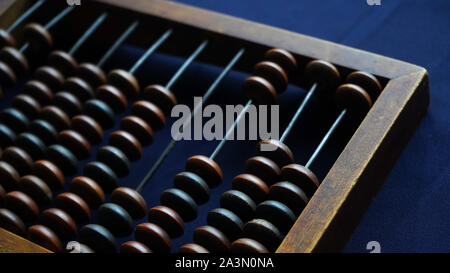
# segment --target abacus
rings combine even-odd
[[[338,251],[342,248],[427,110],[429,102],[428,77],[425,69],[411,64],[295,33],[168,1],[154,0],[102,0],[83,2],[81,6],[67,7],[63,1],[39,1],[15,0],[1,17],[0,83],[4,96],[15,92],[11,105],[0,112],[0,252],[63,252],[68,242],[75,242],[81,252],[126,252],[139,253],[162,252],[201,253],[327,252]],[[195,96],[183,92],[187,73],[194,65],[219,67],[219,72],[205,90],[196,92],[206,105],[219,94],[231,70],[246,74],[238,89],[242,89],[241,97],[222,94],[236,105],[247,99],[232,126],[226,130],[224,138],[204,147],[194,141],[176,141],[167,132],[172,108],[184,98]],[[280,111],[296,108],[284,114],[287,124],[280,123],[281,138],[246,142],[249,147],[224,164],[221,154],[233,149],[235,142],[227,139],[252,105],[274,105],[281,101],[287,88],[296,92],[280,104]],[[165,81],[149,82],[143,76],[156,53],[183,59]],[[174,151],[178,147],[192,147],[198,154],[176,159],[185,167],[171,174],[174,178],[157,179],[156,174],[167,168],[166,160]],[[113,67],[107,65],[124,43],[144,50],[136,59],[128,58]],[[302,122],[308,115],[315,121],[329,121],[304,148],[298,136],[318,129],[311,123]],[[141,178],[134,175],[137,164],[147,153],[155,153],[154,161],[138,167],[147,174]],[[327,149],[331,159],[323,174],[315,171],[317,162]],[[158,154],[151,145],[164,138],[166,142],[158,142],[163,149]],[[165,190],[155,193],[147,189],[159,183]],[[89,47],[89,61],[77,53]],[[203,81],[202,75],[193,75],[188,81]],[[14,90],[21,78],[28,76],[26,82]],[[208,202],[211,209],[201,214]],[[195,107],[190,120],[201,108]],[[124,184],[125,176],[133,183]]]

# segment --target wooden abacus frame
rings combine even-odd
[[[206,10],[163,0],[97,0],[90,4],[90,9],[85,9],[85,13],[95,13],[106,8],[112,12],[130,14],[151,25],[157,25],[159,30],[165,27],[172,27],[181,31],[184,42],[209,37],[213,49],[205,52],[200,60],[208,63],[217,64],[223,63],[223,56],[228,56],[243,46],[248,49],[243,59],[235,69],[251,73],[252,66],[260,60],[266,50],[273,48],[282,48],[292,53],[297,59],[299,67],[304,67],[307,62],[313,59],[321,59],[336,65],[344,78],[352,71],[361,70],[374,74],[382,82],[384,89],[322,182],[319,188],[279,247],[277,252],[325,252],[341,250],[388,174],[426,112],[429,104],[429,91],[427,71],[421,67],[386,57],[326,41]],[[40,252],[45,250],[6,231],[0,230],[0,252]],[[16,0],[0,15],[0,25],[4,26],[16,18],[27,5],[28,0]],[[153,28],[146,28],[135,35],[136,39],[130,42],[138,46],[145,45],[159,33]],[[299,70],[290,82],[304,88],[308,87],[307,81]],[[163,49],[167,54],[183,55],[182,49],[175,42]],[[77,21],[68,22],[74,32],[82,32]],[[105,40],[113,34],[107,32],[98,37],[99,41]],[[114,24],[121,22],[113,22],[110,29],[114,29]],[[15,246],[7,243],[13,241]]]

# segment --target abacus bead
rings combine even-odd
[[[204,204],[209,200],[210,192],[209,186],[207,184],[201,177],[194,173],[185,171],[177,174],[174,179],[174,187],[178,189],[182,190],[189,194],[195,201],[198,204]]]
[[[105,203],[98,208],[97,215],[98,223],[106,228],[112,232],[114,236],[122,237],[127,236],[131,234],[133,230],[133,221],[131,217],[125,209],[120,206],[113,203]]]
[[[230,210],[222,208],[217,208],[208,212],[207,217],[207,221],[208,225],[212,226],[222,231],[230,240],[234,240],[242,236],[242,232],[244,224],[240,218]]]
[[[29,133],[21,133],[17,138],[15,143],[17,147],[21,148],[29,154],[32,158],[34,160],[40,159],[46,157],[47,147],[43,141],[38,137],[33,134]]]
[[[287,233],[295,222],[296,218],[294,214],[291,209],[282,203],[278,201],[272,200],[268,200],[259,204],[256,209],[256,218],[264,219],[274,224],[283,234]]]
[[[215,161],[208,157],[201,155],[197,155],[191,157],[187,159],[185,166],[186,171],[189,171],[195,173],[201,177],[208,184],[211,189],[221,184],[223,178],[223,174],[219,166]]]
[[[2,208],[3,204],[3,201],[6,196],[6,192],[2,185],[0,183],[0,205]]]
[[[35,82],[40,82],[48,88],[52,90],[57,91],[61,89],[64,83],[65,79],[64,75],[62,75],[59,71],[52,67],[48,66],[42,66],[37,69],[34,74]]]
[[[26,118],[32,119],[36,118],[39,115],[41,107],[38,101],[34,98],[28,95],[24,94],[20,94],[16,96],[15,96],[12,102],[12,106],[20,111],[28,117]]]
[[[287,86],[288,82],[288,77],[286,73],[283,68],[276,63],[267,61],[263,61],[255,65],[253,74],[260,77],[265,79],[270,82],[278,93],[284,92]]]
[[[153,223],[159,226],[166,231],[171,238],[175,238],[183,235],[184,231],[184,223],[181,217],[177,212],[170,208],[165,206],[155,206],[149,210],[148,217],[148,222]]]
[[[34,225],[30,227],[29,226],[28,233],[29,239],[33,242],[51,251],[56,252],[62,252],[62,245],[60,240],[56,234],[49,228],[45,226],[41,225]]]
[[[123,70],[117,69],[110,72],[109,73],[107,77],[107,83],[115,86],[124,93],[127,97],[127,98],[131,98],[136,97],[139,92],[140,87],[139,86],[138,82],[134,76],[128,72]]]
[[[225,192],[221,195],[220,202],[220,206],[231,211],[239,217],[244,222],[254,218],[256,206],[255,202],[246,194],[240,191],[234,190],[229,191]]]
[[[319,60],[313,60],[306,65],[305,71],[308,79],[312,83],[317,83],[320,88],[329,90],[334,91],[341,79],[340,74],[337,68],[333,65],[325,61]]]
[[[244,93],[249,100],[252,100],[252,103],[256,104],[271,105],[276,103],[277,97],[277,93],[273,85],[267,80],[261,77],[257,76],[251,76],[244,81],[243,86]]]
[[[73,130],[64,130],[59,133],[59,143],[68,149],[79,159],[85,159],[89,157],[91,152],[91,146],[89,142],[84,136]]]
[[[88,224],[80,229],[80,242],[86,244],[96,252],[99,253],[116,253],[116,240],[112,233],[108,230],[100,225],[94,224]]]
[[[161,109],[154,104],[143,100],[142,100],[135,102],[132,106],[131,110],[132,114],[139,117],[149,124],[154,130],[160,130],[164,128],[166,120],[164,114]]]
[[[170,238],[166,231],[157,225],[152,223],[142,223],[137,225],[135,231],[135,239],[138,241],[143,243],[150,248],[155,252],[159,252],[166,253],[170,252],[171,247],[171,243]]]
[[[13,147],[8,147],[3,153],[2,160],[8,163],[16,169],[17,171],[21,176],[30,173],[31,169],[33,165],[33,161],[29,154],[21,148],[12,146]]]
[[[130,161],[126,155],[119,149],[113,146],[102,146],[97,152],[96,159],[101,162],[109,166],[116,173],[118,177],[122,177],[128,175],[130,171],[131,167]]]
[[[319,182],[317,178],[313,172],[307,168],[301,165],[297,164],[291,164],[282,168],[281,172],[280,181],[288,181],[294,184],[304,191],[307,196],[312,196],[318,187],[319,186]]]
[[[13,108],[8,108],[0,112],[0,122],[12,129],[15,133],[19,133],[25,131],[29,125],[29,119],[20,111]]]
[[[4,29],[0,29],[0,48],[7,46],[15,46],[16,42],[13,36],[5,30]]]
[[[128,102],[126,98],[120,90],[115,87],[111,85],[102,85],[97,88],[96,93],[96,98],[108,104],[115,112],[115,113],[119,113],[123,112],[126,108],[128,104]]]
[[[256,176],[251,174],[240,174],[232,179],[232,188],[242,192],[249,196],[254,202],[259,203],[266,199],[269,192],[269,188],[265,182]]]
[[[245,171],[256,176],[262,180],[268,185],[270,185],[278,181],[281,171],[277,164],[268,158],[260,156],[256,156],[251,158],[246,161]]]
[[[271,200],[275,200],[283,203],[289,207],[293,211],[296,216],[298,216],[307,204],[307,197],[303,190],[294,184],[290,182],[278,182],[270,187],[269,197]]]
[[[286,165],[294,163],[293,155],[291,151],[288,146],[281,142],[277,140],[269,139],[271,140],[264,140],[259,142],[257,146],[257,154],[264,157],[268,158],[275,162],[280,168]]]
[[[76,222],[82,222],[86,221],[90,219],[90,210],[88,204],[79,196],[73,193],[68,192],[60,194],[56,197],[56,207],[61,209],[65,211],[71,215]]]
[[[53,145],[48,148],[48,159],[56,164],[61,170],[64,174],[69,176],[74,174],[77,172],[78,168],[78,161],[74,154],[69,150],[63,146],[58,144],[54,145]]]
[[[87,177],[81,176],[73,178],[70,184],[70,191],[78,195],[85,200],[89,207],[95,209],[103,203],[105,202],[105,195],[102,189],[99,184],[95,181]]]
[[[147,246],[142,243],[135,241],[127,241],[120,246],[120,253],[152,253],[152,252]]]
[[[200,245],[199,244],[189,243],[190,244],[186,244],[180,247],[179,252],[180,253],[202,253],[207,254],[205,253],[210,253],[207,249]]]
[[[273,252],[277,249],[281,242],[283,238],[283,236],[279,230],[271,223],[263,219],[254,219],[244,224],[244,233],[246,237],[253,239],[257,241],[266,247],[269,251]]]
[[[69,128],[71,124],[69,116],[64,112],[62,110],[55,106],[46,106],[41,110],[41,114],[40,117],[53,125],[57,131],[61,131]]]
[[[96,65],[89,63],[83,63],[78,66],[76,73],[76,75],[84,80],[88,83],[94,88],[95,88],[106,83],[106,76],[101,68]]]
[[[0,62],[0,81],[1,85],[5,87],[9,87],[17,83],[17,78],[14,71],[5,63],[1,61]]]
[[[47,61],[48,64],[53,67],[60,71],[63,75],[69,76],[74,74],[78,65],[75,59],[70,55],[66,52],[58,50],[56,50],[51,52],[48,56]]]
[[[100,143],[102,141],[103,137],[103,130],[98,122],[96,121],[92,118],[88,116],[84,115],[79,115],[72,118],[72,129],[78,132],[87,138],[92,145],[96,145]]]
[[[101,125],[103,129],[107,129],[112,127],[114,124],[115,119],[114,118],[114,113],[112,109],[105,103],[104,102],[97,99],[93,99],[86,102],[85,101],[84,108],[84,114],[89,116],[93,118]]]
[[[2,124],[0,124],[0,147],[4,148],[7,147],[11,146],[14,144],[16,137],[16,135],[14,131],[9,128],[9,127]]]
[[[25,25],[23,29],[24,35],[26,39],[30,45],[32,51],[39,53],[46,53],[53,45],[53,40],[51,34],[42,26],[36,23],[30,23]]]
[[[77,97],[70,93],[65,91],[60,91],[62,92],[59,92],[54,96],[53,103],[55,106],[63,110],[67,115],[71,117],[75,115],[80,114],[82,111],[83,107],[80,101]]]
[[[151,102],[158,106],[164,113],[165,115],[169,116],[173,107],[177,104],[176,96],[168,89],[160,85],[151,85],[147,87],[142,91],[142,99]]]
[[[37,218],[39,212],[39,208],[35,201],[31,197],[24,193],[19,191],[12,191],[7,194],[4,201],[5,208],[9,209],[21,217],[24,222],[28,222],[32,221]]]
[[[93,161],[85,165],[83,172],[83,175],[88,177],[99,183],[102,188],[106,193],[110,192],[117,187],[119,183],[118,178],[114,171],[109,167],[105,164],[97,161]]]
[[[47,145],[48,145],[52,144],[56,142],[58,137],[58,133],[54,127],[48,122],[44,120],[40,119],[35,119],[37,120],[33,120],[29,126],[28,131],[32,134],[33,134],[39,138]]]
[[[92,88],[88,83],[81,79],[76,77],[71,77],[67,79],[66,79],[63,85],[63,90],[64,90],[72,94],[77,97],[80,101],[86,101],[86,100],[94,98],[95,94],[93,89]]]
[[[344,84],[339,86],[334,96],[336,105],[341,109],[346,109],[350,112],[361,115],[367,113],[372,105],[372,101],[369,94],[362,88],[356,85],[352,84]]]
[[[131,134],[125,131],[119,131],[121,130],[111,133],[110,135],[108,144],[115,147],[119,148],[122,152],[126,154],[130,161],[135,161],[140,159],[142,155],[142,149],[141,145],[137,139]]]
[[[54,96],[54,95],[51,89],[45,84],[40,81],[32,80],[27,82],[26,82],[23,87],[23,91],[26,95],[27,94],[37,100],[41,105],[41,106],[46,105],[48,105],[52,100]]]
[[[297,62],[295,58],[292,54],[287,51],[282,49],[275,48],[267,51],[264,56],[267,61],[273,62],[277,64],[283,68],[287,74],[292,74],[297,68]]]
[[[0,61],[1,61],[7,64],[13,69],[15,73],[20,74],[22,74],[28,70],[28,62],[26,58],[20,51],[13,47],[8,46],[4,47],[0,50]]]
[[[73,218],[63,210],[56,208],[51,208],[43,211],[40,218],[41,218],[42,223],[50,228],[62,239],[69,239],[75,236],[77,232],[77,227],[75,222]]]
[[[21,177],[18,183],[20,190],[28,195],[38,204],[49,204],[52,199],[52,191],[48,186],[43,180],[36,176],[30,175]]]
[[[36,176],[43,180],[49,187],[53,189],[57,189],[61,188],[64,184],[64,176],[62,172],[53,162],[46,160],[39,160],[35,162],[34,163],[32,169],[32,173]]]
[[[20,176],[16,169],[10,164],[4,161],[0,161],[0,183],[4,188],[7,192],[17,189],[19,180],[20,180]]]
[[[119,187],[114,190],[111,195],[111,202],[119,205],[125,209],[129,213],[133,219],[140,219],[144,217],[147,211],[147,205],[145,200],[140,193],[130,188],[126,187]]]
[[[231,252],[234,253],[267,253],[269,252],[265,246],[264,246],[260,243],[252,239],[246,238],[240,238],[232,243],[231,248]]]
[[[164,191],[160,197],[160,203],[165,206],[169,207],[178,212],[185,222],[193,221],[197,216],[197,205],[190,195],[185,192],[181,190],[172,188]]]
[[[0,208],[0,227],[13,233],[23,237],[25,236],[27,231],[26,228],[25,224],[19,216],[13,212],[9,210],[4,208]]]
[[[193,236],[194,242],[205,247],[209,251],[213,253],[225,253],[230,251],[231,244],[226,236],[222,232],[215,228],[211,226],[203,226],[195,229]]]
[[[382,88],[381,84],[377,78],[373,75],[370,73],[362,71],[355,71],[348,75],[346,79],[346,83],[349,83],[357,85],[363,88],[370,96],[373,102],[374,101],[375,101],[377,97],[378,97],[382,90]]]
[[[120,125],[120,129],[128,132],[135,136],[143,146],[150,145],[153,141],[153,132],[151,128],[142,118],[135,116],[126,116],[121,120]]]

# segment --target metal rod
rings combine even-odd
[[[63,18],[68,14],[76,8],[70,6],[68,7],[67,7],[56,16],[43,27],[48,30],[49,29],[51,28]]]
[[[16,20],[7,30],[8,33],[11,32],[19,25],[24,21],[35,11],[47,0],[40,0],[33,5]]]
[[[69,51],[68,53],[73,56],[75,53],[81,46],[95,31],[100,25],[104,22],[108,15],[105,11],[102,15],[97,18],[97,19],[89,28],[80,38],[73,46]]]

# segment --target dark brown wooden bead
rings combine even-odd
[[[206,203],[209,199],[210,194],[210,190],[208,184],[198,175],[192,172],[181,172],[176,175],[174,179],[174,187],[182,190],[190,195],[198,205]]]
[[[153,132],[151,128],[142,118],[135,116],[126,116],[121,120],[120,125],[120,129],[128,132],[135,136],[143,146],[145,146],[150,145],[153,141]]]
[[[39,114],[41,109],[41,106],[37,100],[31,96],[23,94],[18,94],[20,95],[15,96],[12,102],[12,106],[20,111],[28,117],[26,118],[32,119],[36,118]]]
[[[220,202],[221,207],[229,210],[238,216],[244,222],[254,218],[256,206],[255,202],[246,194],[240,191],[236,190],[232,190],[225,192],[221,195]]]
[[[20,176],[16,169],[10,164],[9,163],[4,161],[0,161],[0,183],[4,188],[7,192],[14,190],[18,188],[18,183],[20,179]]]
[[[24,131],[28,128],[29,124],[29,119],[20,111],[16,109],[12,108],[7,108],[0,112],[0,122],[7,126],[13,130],[16,132],[14,133],[19,133]]]
[[[15,46],[16,42],[14,38],[10,33],[3,29],[0,29],[0,48],[7,46]]]
[[[288,83],[288,77],[284,69],[276,63],[268,61],[264,61],[255,65],[253,72],[254,75],[265,79],[269,81],[273,86],[277,92],[277,93],[281,93],[285,91]]]
[[[119,89],[114,86],[110,85],[102,85],[97,88],[96,93],[96,98],[108,104],[117,114],[123,112],[127,107],[128,103],[127,99],[124,95]]]
[[[78,195],[85,200],[92,209],[95,209],[103,203],[105,202],[105,195],[102,189],[98,183],[90,178],[82,176],[77,177],[73,178],[70,184],[70,191]]]
[[[307,64],[305,70],[307,77],[311,84],[316,83],[321,90],[328,90],[332,92],[337,87],[341,80],[340,74],[337,68],[332,64],[322,60],[313,60]]]
[[[42,66],[38,68],[34,74],[34,78],[39,82],[46,85],[49,88],[56,91],[61,90],[65,80],[65,78],[63,74],[54,68],[49,66]]]
[[[119,205],[125,209],[129,213],[133,219],[140,219],[144,217],[147,211],[147,205],[145,200],[140,193],[130,188],[126,187],[119,187],[114,190],[111,195],[111,202]]]
[[[84,136],[77,132],[73,130],[64,130],[59,133],[59,143],[70,150],[78,159],[85,159],[89,157],[91,152],[91,146],[89,142]]]
[[[40,119],[35,119],[37,120],[33,120],[29,126],[28,130],[29,132],[37,137],[47,145],[49,145],[57,142],[58,133],[54,127],[48,122],[44,120]]]
[[[56,234],[49,228],[45,226],[41,225],[34,225],[28,228],[28,236],[31,241],[51,251],[56,252],[62,252],[62,244],[60,240]]]
[[[57,131],[61,131],[69,128],[71,124],[71,122],[69,116],[59,108],[55,106],[47,106],[43,108],[42,108],[40,117],[53,125]]]
[[[61,109],[70,117],[80,114],[82,111],[83,107],[79,99],[69,92],[63,91],[57,93],[54,97],[53,101],[53,105]]]
[[[260,156],[249,158],[246,162],[245,171],[250,174],[252,174],[264,181],[267,185],[271,185],[279,180],[279,178],[281,171],[277,164],[273,161],[268,158]]]
[[[230,251],[231,245],[228,239],[221,231],[214,227],[210,226],[204,226],[195,228],[193,236],[194,242],[204,247],[212,253],[225,253]]]
[[[103,139],[103,130],[98,122],[92,118],[88,116],[84,115],[79,115],[72,118],[72,129],[78,132],[87,138],[92,145],[96,145],[100,143]]]
[[[22,176],[30,173],[31,169],[33,165],[33,161],[31,157],[27,152],[22,149],[21,148],[12,146],[13,147],[9,147],[5,150],[3,152],[2,160],[8,163],[16,169],[18,173]]]
[[[248,238],[240,238],[232,243],[231,248],[231,252],[234,253],[267,253],[269,252],[265,246],[264,246],[260,243],[252,239]]]
[[[259,203],[266,200],[267,196],[269,192],[269,188],[265,182],[256,176],[251,174],[241,174],[233,178],[232,183],[232,188],[242,192],[249,196],[255,203]]]
[[[119,205],[112,203],[105,203],[99,207],[97,213],[97,217],[98,223],[106,228],[113,233],[113,235],[120,237],[124,237],[130,235],[133,230],[133,221],[131,217],[127,211]]]
[[[12,68],[11,68],[5,63],[1,61],[0,62],[0,84],[5,87],[7,88],[16,84],[17,80],[17,77],[15,73]]]
[[[128,242],[124,242],[120,247],[120,253],[152,253],[152,252],[147,246],[142,243],[135,241],[126,241]]]
[[[208,184],[211,189],[221,184],[223,178],[223,174],[219,166],[215,161],[208,157],[201,155],[197,155],[191,157],[187,159],[185,166],[186,171],[192,172],[200,176]]]
[[[51,89],[45,84],[39,81],[33,80],[26,82],[23,87],[23,91],[26,95],[27,94],[35,99],[39,102],[41,106],[46,105],[48,105],[52,100],[54,96]]]
[[[154,104],[143,100],[135,102],[132,106],[131,111],[133,115],[137,116],[144,120],[145,122],[151,126],[151,128],[157,131],[163,129],[165,125],[166,119],[161,109]]]
[[[175,95],[168,89],[160,85],[150,85],[144,89],[142,93],[142,97],[143,99],[153,103],[159,107],[164,113],[166,116],[170,116],[172,108],[177,104],[177,101]]]
[[[135,77],[127,71],[119,69],[115,69],[108,73],[107,79],[107,83],[117,87],[118,89],[124,93],[127,98],[133,98],[138,95],[138,94],[140,90],[139,84]]]
[[[268,200],[259,204],[256,209],[256,218],[264,219],[270,222],[276,226],[283,234],[287,234],[290,229],[296,220],[296,216],[295,215],[290,208],[281,202],[273,200]]]
[[[246,237],[253,239],[257,241],[266,247],[269,251],[274,252],[278,247],[282,241],[283,236],[279,230],[271,223],[263,219],[254,219],[244,224],[244,233]]]
[[[20,216],[24,222],[29,222],[35,220],[37,217],[39,212],[39,208],[35,201],[31,197],[24,193],[19,191],[12,191],[7,194],[4,201],[5,207]]]
[[[151,223],[143,223],[136,226],[135,233],[135,239],[140,242],[145,244],[146,246],[150,248],[155,252],[169,253],[171,249],[171,243],[169,235],[162,228],[155,224]]]
[[[94,88],[95,88],[106,83],[106,76],[101,68],[96,65],[89,63],[83,63],[78,66],[76,73],[76,75],[84,80],[88,83]]]
[[[369,94],[362,88],[356,85],[352,84],[344,84],[339,86],[334,96],[336,105],[341,109],[346,109],[350,112],[355,114],[359,116],[364,115],[368,112],[372,105],[372,101]]]
[[[114,126],[115,118],[114,112],[111,107],[107,104],[100,100],[96,99],[93,99],[88,101],[84,103],[84,109],[83,113],[93,118],[101,125],[103,129],[108,129]]]
[[[100,225],[94,224],[89,224],[84,226],[80,230],[80,242],[86,244],[91,248],[97,253],[116,253],[116,240],[110,231]]]
[[[0,123],[0,147],[5,148],[6,148],[13,145],[15,141],[16,137],[16,135],[14,131],[10,128]]]
[[[200,245],[192,243],[188,243],[190,244],[186,244],[180,247],[179,252],[180,253],[202,253],[207,254],[205,253],[210,253],[207,249]]]
[[[43,158],[46,156],[47,148],[47,147],[43,141],[38,137],[33,134],[29,133],[21,133],[17,138],[15,143],[17,147],[21,148],[29,154],[33,160],[35,160]]]
[[[274,86],[267,80],[261,77],[257,76],[251,76],[244,81],[243,86],[244,93],[248,99],[252,100],[252,103],[256,104],[269,105],[275,104],[277,100],[277,93]]]
[[[57,207],[67,212],[77,223],[86,221],[90,219],[90,210],[88,204],[79,196],[73,193],[68,192],[60,194],[56,197],[56,207]]]
[[[64,183],[64,176],[62,172],[57,165],[56,165],[50,161],[46,160],[39,160],[35,162],[34,163],[32,169],[32,173],[36,176],[42,179],[50,188],[54,189],[58,189],[63,187]]]
[[[60,170],[66,175],[69,176],[75,174],[78,170],[78,161],[75,155],[68,149],[61,145],[57,144],[49,147],[48,149],[47,156],[48,154],[48,159],[57,165]]]
[[[142,147],[139,141],[131,134],[125,131],[123,131],[119,130],[112,133],[110,135],[108,144],[115,147],[119,148],[122,152],[126,154],[130,161],[135,161],[140,159],[142,155]]]
[[[240,218],[236,214],[229,210],[224,208],[215,208],[217,209],[210,210],[207,215],[207,221],[208,225],[212,226],[218,229],[224,233],[230,240],[234,240],[242,236],[243,228],[244,224]]]
[[[6,192],[2,185],[0,183],[0,206],[3,207],[3,201],[6,196]]]
[[[317,178],[313,172],[307,168],[301,165],[297,164],[291,164],[282,168],[281,173],[281,181],[287,181],[293,183],[306,193],[307,196],[311,197],[319,186],[319,182]]]
[[[272,139],[268,140],[263,140],[258,143],[257,148],[257,154],[264,157],[268,158],[275,162],[279,167],[283,167],[283,166],[294,163],[294,158],[293,154],[287,145],[277,140]]]
[[[0,227],[13,233],[23,237],[26,235],[27,231],[25,224],[19,216],[13,212],[9,210],[4,208],[0,208]]]
[[[78,98],[81,102],[94,98],[95,95],[94,90],[87,82],[80,78],[76,77],[71,77],[66,79],[63,85],[63,90],[64,90],[72,94]]]
[[[25,25],[23,29],[24,34],[25,38],[28,42],[32,51],[38,53],[42,54],[42,53],[46,54],[50,49],[53,45],[53,40],[51,35],[43,26],[36,23],[30,23]]]
[[[48,186],[43,180],[36,176],[30,175],[21,177],[18,183],[20,190],[28,195],[38,204],[45,205],[50,203],[52,199],[52,191]]]
[[[160,197],[160,203],[165,206],[169,207],[176,211],[183,219],[186,223],[193,220],[197,217],[197,205],[190,195],[183,191],[178,189],[173,188],[164,191]]]
[[[10,46],[5,46],[7,47],[3,47],[0,51],[0,61],[1,61],[9,65],[13,70],[16,74],[20,75],[28,71],[29,66],[26,58],[20,51],[15,48]]]
[[[48,65],[49,65],[55,68],[67,77],[68,76],[70,76],[74,74],[77,68],[78,64],[74,58],[66,52],[59,50],[53,50],[48,56],[47,61]]]
[[[267,51],[264,56],[267,61],[273,62],[277,64],[283,68],[288,75],[292,74],[297,68],[297,62],[295,58],[292,54],[285,50],[283,49],[275,48]]]
[[[148,221],[157,225],[164,229],[172,239],[183,235],[184,231],[184,223],[181,217],[177,212],[170,208],[165,206],[155,206],[149,210],[148,217]]]
[[[117,175],[115,173],[108,165],[98,161],[94,161],[85,165],[83,172],[83,175],[88,177],[99,183],[103,190],[107,193],[111,192],[113,189],[117,188],[119,184]]]
[[[302,212],[308,201],[306,194],[299,187],[294,184],[290,182],[279,182],[275,184],[270,187],[269,197],[271,200],[275,200],[283,203],[289,207],[294,213],[297,216]]]
[[[373,75],[367,72],[361,71],[356,71],[349,74],[346,79],[346,82],[349,83],[357,85],[363,88],[370,96],[373,102],[374,102],[381,92],[382,88],[381,84],[377,78]]]
[[[50,228],[62,239],[71,239],[76,235],[77,231],[77,227],[75,222],[73,218],[63,210],[56,208],[51,208],[43,211],[41,215],[41,220],[44,225]]]
[[[113,169],[117,176],[121,177],[125,176],[129,174],[131,168],[131,164],[127,156],[119,149],[116,147],[107,145],[101,147],[97,152],[96,159],[101,162],[107,165],[112,169]]]

